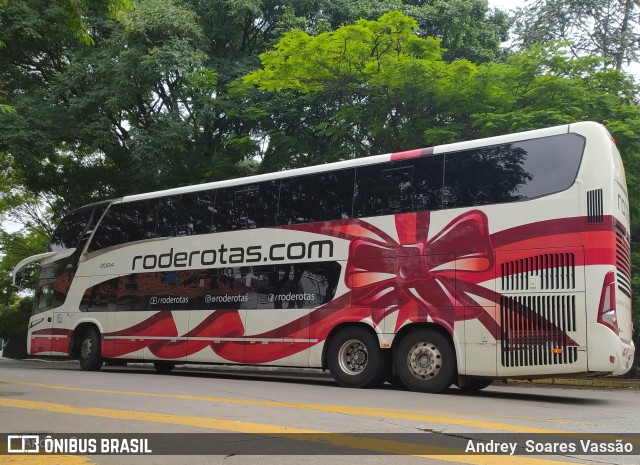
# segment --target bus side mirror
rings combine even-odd
[[[16,287],[21,290],[23,289],[23,274],[22,270],[21,270],[14,274],[12,283],[14,287]]]

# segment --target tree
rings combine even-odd
[[[596,120],[606,124],[616,139],[631,173],[638,165],[640,111],[633,101],[637,88],[631,79],[617,70],[599,68],[600,60],[590,57],[572,58],[559,42],[533,46],[528,50],[514,54],[502,63],[474,64],[466,60],[444,62],[438,40],[418,37],[414,20],[397,12],[385,14],[376,21],[361,21],[313,37],[298,30],[288,33],[272,50],[261,55],[262,68],[245,76],[245,83],[256,86],[266,93],[249,108],[268,143],[264,151],[263,170],[269,170],[401,150],[531,129],[583,120]],[[631,182],[632,200],[640,193]],[[633,215],[635,229],[640,219]]]
[[[418,20],[419,28],[417,32],[419,36],[440,38],[443,49],[443,60],[448,61],[453,61],[457,59],[467,59],[477,64],[491,61],[504,55],[500,45],[508,39],[509,19],[505,12],[496,9],[490,10],[487,0],[441,0],[419,1],[405,1],[406,7],[400,11]]]
[[[640,45],[638,31],[640,24],[640,3],[636,0],[532,0],[526,7],[517,9],[514,31],[517,37],[515,42],[521,49],[525,49],[536,43],[541,43],[557,39],[567,40],[568,48],[574,57],[589,55],[594,55],[606,59],[603,63],[605,67],[609,66],[621,71],[623,64],[638,61]]]

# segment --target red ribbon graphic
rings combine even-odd
[[[491,332],[495,334],[495,322],[468,294],[480,295],[494,301],[495,293],[464,279],[470,274],[488,271],[493,268],[494,252],[489,233],[487,216],[482,212],[474,209],[457,217],[429,239],[430,213],[402,214],[395,217],[398,240],[394,239],[369,223],[359,220],[341,224],[332,224],[318,232],[351,240],[349,257],[344,281],[351,292],[351,307],[382,308],[398,313],[395,331],[408,321],[436,321],[444,324],[453,332],[453,322],[465,319],[480,318]]]

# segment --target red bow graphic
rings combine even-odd
[[[464,306],[479,306],[465,291],[474,290],[474,294],[487,295],[486,289],[464,280],[465,275],[489,270],[493,268],[494,254],[489,234],[487,216],[478,210],[465,213],[456,218],[428,240],[427,233],[430,226],[430,213],[396,215],[398,242],[364,221],[358,225],[371,232],[366,237],[354,238],[351,243],[345,278],[346,284],[352,291],[352,305],[388,309],[398,312],[396,331],[407,321],[444,321],[451,330],[454,322],[465,318]],[[479,318],[479,311],[470,316],[468,309],[466,318]]]

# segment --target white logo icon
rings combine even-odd
[[[8,453],[36,453],[36,454],[40,452],[40,447],[39,445],[40,439],[38,435],[8,435],[8,439],[7,450]]]

